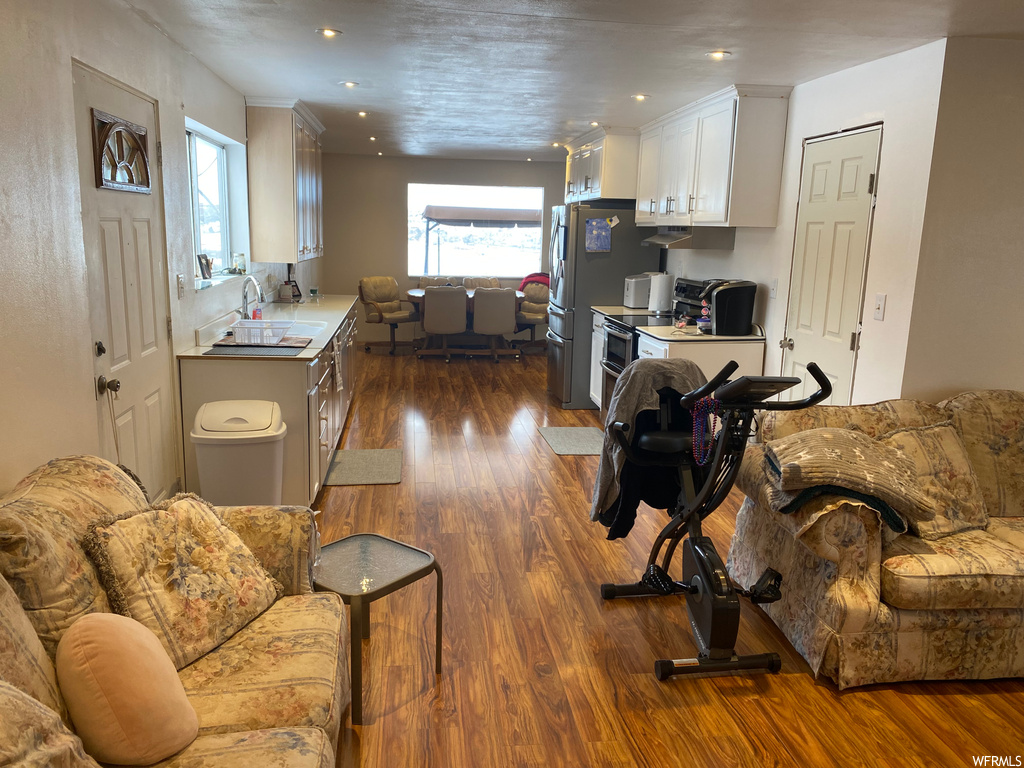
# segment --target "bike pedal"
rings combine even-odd
[[[661,594],[666,595],[670,595],[677,591],[677,586],[667,572],[659,566],[655,564],[651,564],[647,569],[641,579],[641,583]]]
[[[750,601],[756,604],[769,604],[780,600],[782,596],[781,593],[782,575],[773,569],[769,568],[765,571],[750,590]]]

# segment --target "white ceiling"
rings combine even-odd
[[[301,98],[325,124],[324,149],[334,152],[464,158],[563,160],[564,150],[550,147],[588,132],[592,119],[610,127],[636,127],[732,83],[793,85],[948,36],[1024,37],[1024,2],[1017,0],[575,0],[128,0],[131,6],[247,97]],[[704,54],[719,47],[734,54],[721,64],[708,60]],[[329,41],[313,31],[320,26],[341,29],[344,34]],[[640,91],[651,98],[641,105],[629,98]],[[352,90],[337,84],[347,79],[361,84]]]

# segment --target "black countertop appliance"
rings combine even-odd
[[[711,334],[725,336],[745,336],[751,334],[752,318],[757,284],[751,281],[724,279],[696,281],[681,278],[676,281],[677,314],[697,318],[703,317],[711,319]]]

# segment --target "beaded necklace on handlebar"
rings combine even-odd
[[[662,659],[655,662],[655,676],[661,681],[677,674],[765,669],[775,672],[781,668],[781,658],[774,653],[739,656],[734,650],[739,627],[740,595],[758,604],[780,600],[782,575],[770,568],[747,590],[733,584],[711,539],[703,535],[700,522],[719,507],[731,490],[741,465],[755,410],[796,410],[814,405],[831,396],[832,386],[815,362],[806,367],[819,389],[807,398],[786,402],[763,402],[802,382],[794,377],[746,376],[727,381],[739,366],[733,360],[705,385],[681,396],[669,389],[660,390],[662,417],[659,429],[638,430],[629,438],[630,425],[618,421],[611,425],[612,434],[629,463],[678,473],[680,493],[674,507],[667,510],[671,518],[655,540],[641,581],[631,584],[602,584],[600,593],[604,599],[685,594],[687,610],[699,653],[696,659]],[[671,430],[671,408],[688,410],[692,420],[692,431]],[[669,574],[669,567],[678,545],[683,539],[682,578],[675,581]]]

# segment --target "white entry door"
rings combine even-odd
[[[140,477],[154,501],[175,492],[176,475],[172,364],[168,330],[168,300],[160,169],[157,159],[156,103],[77,63],[73,64],[75,114],[82,199],[82,216],[86,261],[95,377],[116,380],[121,387],[114,397],[97,393],[96,418],[102,457],[126,465]],[[104,165],[115,178],[114,188],[100,187],[96,164],[96,142],[108,136]],[[123,187],[144,181],[148,175],[149,192],[126,191]],[[142,137],[142,151],[133,142],[132,134]]]
[[[786,330],[783,346],[783,375],[800,377],[804,382],[803,397],[817,389],[814,381],[806,372],[807,363],[816,362],[832,383],[833,393],[827,404],[850,405],[863,299],[863,289],[881,131],[879,127],[843,136],[805,143]]]

